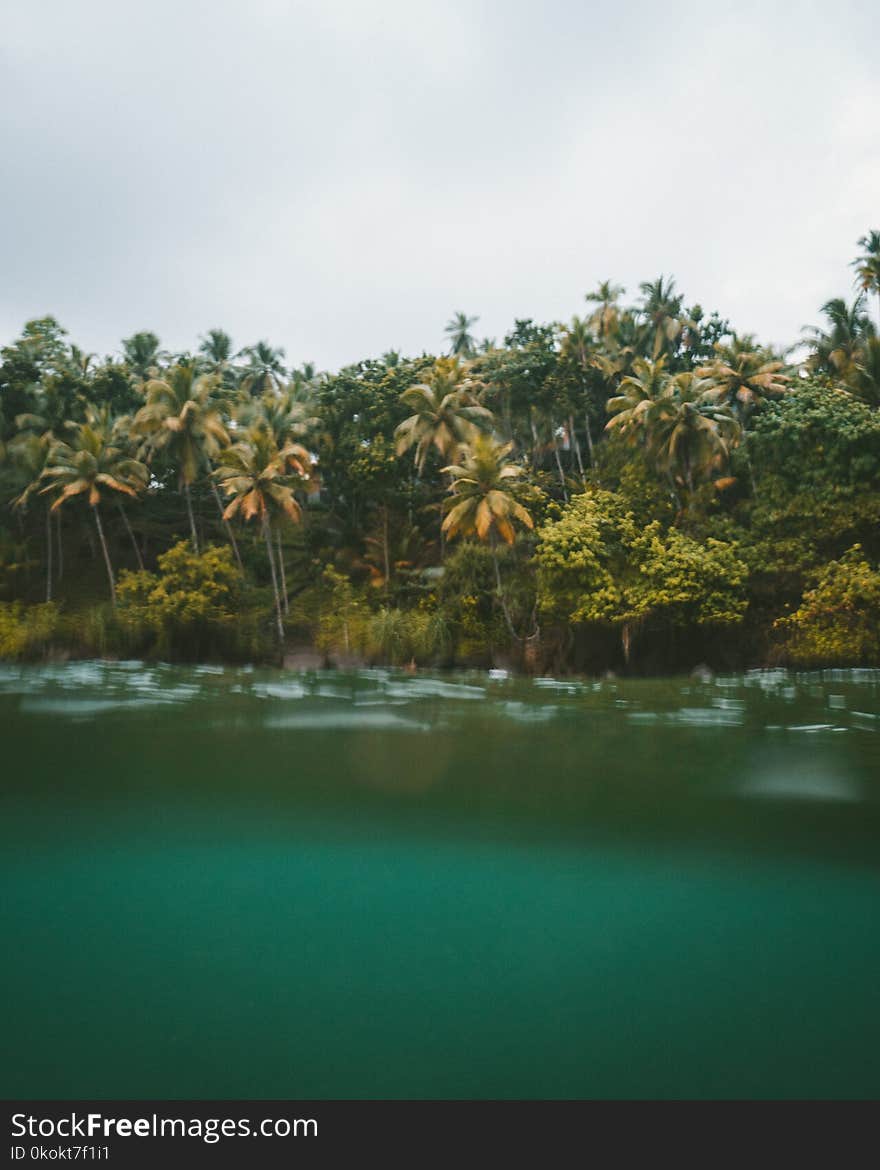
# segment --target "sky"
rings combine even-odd
[[[687,297],[769,343],[789,344],[831,295],[850,295],[857,238],[880,225],[880,33],[874,4],[860,0],[741,0],[592,3],[588,0],[229,0],[5,0],[0,36],[0,343],[9,343],[27,319],[52,313],[85,350],[113,354],[123,336],[151,328],[170,350],[192,349],[207,328],[224,327],[239,347],[264,339],[284,348],[291,365],[309,360],[326,370],[394,348],[409,354],[441,351],[444,325],[456,309],[479,316],[476,335],[501,339],[517,317],[563,321],[585,311],[584,293],[609,277],[638,297],[638,282],[670,274]]]

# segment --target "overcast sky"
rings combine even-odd
[[[192,348],[206,328],[224,326],[239,346],[267,337],[297,363],[310,359],[327,369],[395,347],[411,354],[443,346],[443,325],[456,308],[480,316],[477,335],[501,337],[515,318],[566,319],[584,310],[583,293],[609,277],[636,294],[639,281],[671,273],[687,296],[769,342],[789,342],[830,295],[850,292],[856,239],[880,223],[880,40],[876,4],[865,0],[750,2],[527,0],[6,0],[0,25],[0,342],[8,342],[28,318],[52,312],[89,351],[110,352],[135,329],[153,329],[168,348]]]

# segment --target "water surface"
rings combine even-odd
[[[295,1097],[877,1096],[879,1092],[880,672],[756,673],[706,682],[521,680],[483,674],[415,678],[384,671],[299,675],[282,671],[154,666],[130,663],[0,668],[4,960],[0,980],[4,1013],[0,1095],[28,1097]]]

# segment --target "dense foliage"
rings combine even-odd
[[[458,312],[447,326],[448,356],[385,354],[330,374],[286,366],[284,353],[263,341],[238,351],[223,330],[210,330],[193,353],[168,354],[150,331],[135,334],[103,361],[77,348],[53,317],[27,322],[20,338],[0,350],[0,657],[124,652],[190,658],[267,658],[316,652],[327,660],[524,666],[531,669],[661,670],[780,661],[808,664],[876,663],[880,542],[880,335],[869,308],[880,299],[880,232],[859,240],[855,297],[823,305],[824,322],[788,353],[775,353],[684,298],[667,277],[642,284],[633,304],[609,281],[587,295],[585,313],[566,324],[518,320],[500,343],[475,338],[477,319]]]

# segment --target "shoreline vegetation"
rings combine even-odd
[[[566,324],[518,320],[502,340],[476,338],[477,319],[458,312],[446,327],[448,353],[409,358],[392,351],[331,373],[286,365],[284,352],[263,341],[239,350],[220,328],[205,334],[194,353],[168,354],[150,331],[125,339],[120,354],[100,359],[77,348],[52,316],[27,322],[19,339],[0,350],[0,660],[82,657],[281,663],[291,666],[496,667],[539,674],[671,674],[764,666],[843,667],[880,665],[880,232],[873,230],[858,241],[854,294],[822,305],[822,321],[786,351],[773,351],[683,296],[666,276],[641,284],[634,299],[608,280],[586,296],[582,314]]]

